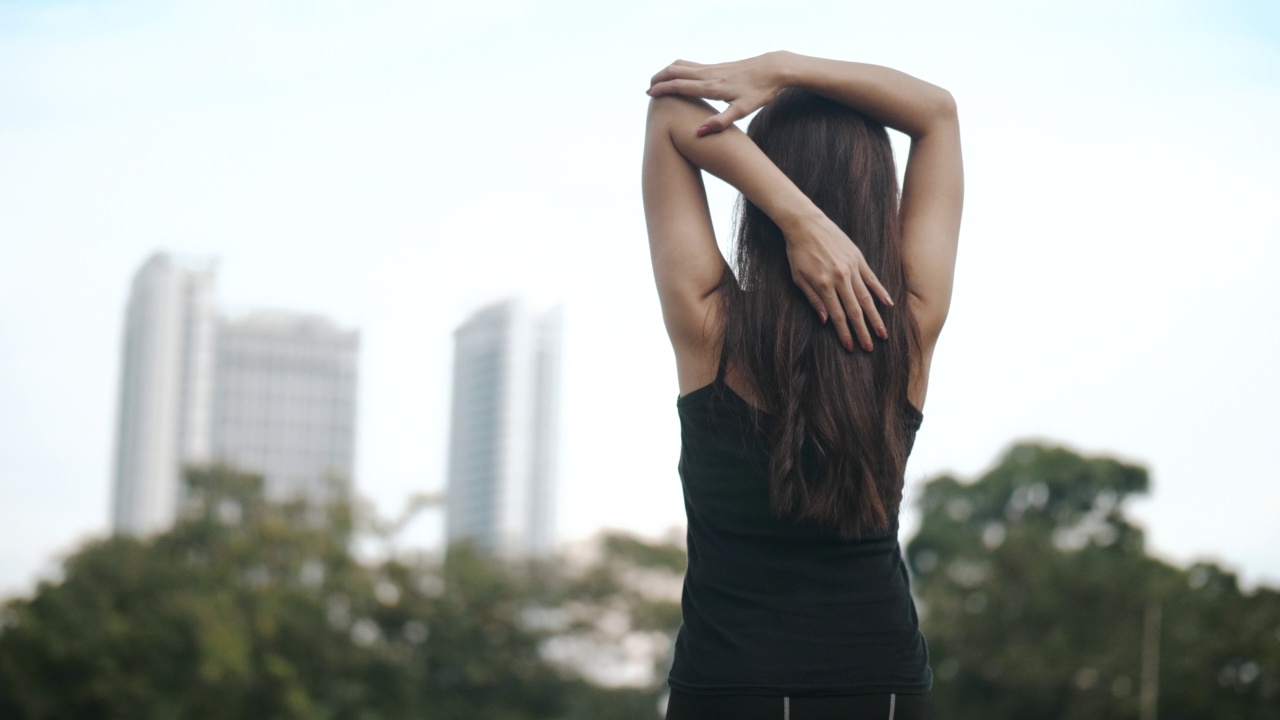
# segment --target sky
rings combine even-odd
[[[0,495],[0,597],[28,592],[81,544],[107,532],[124,307],[131,276],[153,251],[216,259],[218,304],[230,312],[266,308],[322,313],[362,332],[356,487],[379,513],[396,515],[412,493],[441,490],[445,481],[452,329],[483,304],[515,293],[565,313],[564,384],[558,524],[561,541],[583,540],[606,526],[661,538],[682,528],[675,370],[652,283],[638,188],[648,78],[674,59],[721,62],[777,49],[889,65],[947,88],[958,99],[965,155],[966,203],[952,312],[936,353],[924,423],[908,470],[907,502],[936,473],[976,478],[1016,440],[1035,439],[1144,464],[1153,490],[1128,508],[1147,530],[1151,550],[1172,562],[1212,560],[1240,573],[1247,584],[1280,584],[1280,431],[1274,269],[1280,265],[1280,140],[1280,8],[1271,2],[911,2],[663,0],[648,3],[520,0],[452,4],[383,0],[109,0],[74,2],[0,0]],[[735,193],[715,180],[708,187],[718,234],[727,248]],[[429,510],[400,539],[407,547],[439,544],[443,519]]]

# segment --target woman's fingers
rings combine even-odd
[[[688,96],[709,98],[715,96],[704,93],[709,89],[707,84],[703,81],[688,79],[669,79],[653,85],[647,91],[650,96],[657,96],[669,94],[675,94]]]
[[[673,80],[697,80],[704,79],[703,66],[698,64],[678,60],[674,63],[664,68],[651,78],[651,87],[661,83]]]
[[[842,344],[851,352],[854,348],[853,338],[845,309],[835,287],[825,289],[822,295],[822,300],[829,313],[834,328]]]
[[[844,306],[845,313],[861,347],[868,352],[873,351],[874,347],[867,323],[861,299],[851,283],[840,285],[840,293]],[[848,343],[846,347],[852,348]]]
[[[879,316],[879,307],[876,307],[876,299],[872,298],[872,293],[863,282],[863,278],[856,278],[854,292],[858,299],[859,304],[863,307],[863,314],[867,316],[867,321],[881,340],[888,340],[888,328],[884,327],[884,319]]]
[[[724,86],[717,85],[711,81],[690,79],[669,79],[661,82],[650,87],[647,92],[651,96],[655,97],[663,95],[674,94],[697,98],[730,101],[734,99]]]
[[[828,313],[820,296],[813,288],[803,276],[797,275],[792,277],[808,301],[818,314],[821,323],[826,324],[828,317]]]
[[[667,66],[651,77],[651,86],[668,80],[684,78],[689,78],[692,67],[682,64],[678,59],[677,62]]]
[[[854,276],[853,281],[853,291],[856,299],[870,327],[874,329],[876,335],[882,339],[888,339],[887,329],[876,306],[874,297],[861,276]]]
[[[881,339],[888,339],[887,329],[876,306],[874,297],[859,275],[854,274],[848,280],[817,291],[802,287],[812,305],[815,294],[829,311],[837,333],[843,345],[852,352],[854,336],[862,348],[869,352],[874,350],[872,332]]]
[[[883,303],[891,307],[895,305],[890,294],[880,282],[872,270],[863,264],[861,278]]]
[[[712,117],[697,130],[700,137],[723,131],[768,102],[770,96],[744,83],[740,76],[727,72],[725,65],[706,65],[678,60],[652,76],[648,94],[654,96],[677,94],[707,99],[726,101],[730,104],[724,110]]]
[[[746,115],[746,113],[736,104],[731,103],[725,110],[710,118],[699,128],[697,133],[698,137],[703,137],[709,134],[721,132]]]
[[[884,340],[888,339],[887,327],[878,307],[877,299],[892,306],[891,296],[867,264],[859,249],[830,221],[824,219],[814,233],[800,232],[787,236],[787,256],[792,268],[792,278],[821,317],[824,309],[829,317],[841,343],[852,352],[855,340],[867,352],[874,351],[874,336]]]

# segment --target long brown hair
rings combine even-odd
[[[918,346],[916,322],[907,308],[907,285],[900,245],[899,190],[893,154],[886,129],[849,108],[800,89],[787,89],[756,115],[747,133],[766,154],[858,247],[896,305],[879,307],[889,339],[874,338],[875,351],[846,351],[832,328],[824,326],[792,278],[783,233],[759,208],[742,198],[739,202],[733,269],[722,285],[726,321],[723,348],[725,366],[740,372],[755,391],[768,414],[758,410],[755,423],[769,445],[771,500],[774,512],[835,527],[845,539],[887,532],[896,522],[910,437],[907,393],[913,349]]]

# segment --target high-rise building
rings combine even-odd
[[[166,254],[155,254],[138,270],[133,280],[126,313],[116,434],[112,523],[117,532],[147,534],[165,529],[172,523],[182,497],[181,469],[184,464],[208,460],[210,447],[209,415],[212,387],[215,312],[213,300],[214,268],[211,262],[179,261]]]
[[[150,534],[170,528],[183,501],[183,467],[221,460],[246,471],[264,474],[267,496],[280,499],[301,495],[313,501],[331,500],[334,492],[346,492],[354,467],[358,332],[339,329],[321,317],[288,313],[256,313],[237,319],[219,319],[214,302],[214,270],[212,262],[192,263],[159,252],[147,261],[134,278],[126,315],[117,429],[112,521],[114,532]]]
[[[275,312],[259,312],[240,318],[219,320],[213,404],[212,459],[264,474],[267,497],[285,499],[301,496],[318,502],[346,495],[354,467],[358,331],[340,329],[323,317]]]
[[[467,540],[483,551],[506,556],[533,556],[552,552],[555,542],[554,515],[559,407],[560,317],[558,310],[537,314],[518,301],[506,301],[478,311],[454,332],[455,343],[446,518],[448,543]]]

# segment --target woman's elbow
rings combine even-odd
[[[936,122],[941,122],[954,123],[958,121],[958,112],[956,100],[950,92],[945,89],[938,87],[932,102],[932,114]]]
[[[940,87],[932,86],[918,102],[914,126],[902,128],[913,140],[917,140],[941,130],[958,127],[958,113],[955,99],[950,92]]]
[[[681,99],[677,96],[663,95],[651,97],[648,106],[647,122],[651,125],[658,123],[667,123],[676,114]]]
[[[647,121],[650,127],[658,125],[665,127],[690,124],[695,126],[705,121],[706,117],[716,114],[716,110],[703,100],[679,95],[672,94],[652,97],[649,103]]]

